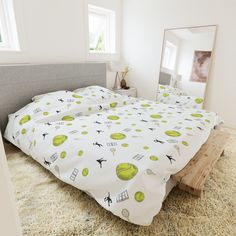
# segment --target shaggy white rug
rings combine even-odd
[[[234,134],[228,144],[224,154],[217,163],[206,183],[204,195],[200,198],[197,198],[176,188],[170,194],[164,203],[161,212],[155,217],[151,226],[147,227],[142,227],[130,224],[113,215],[105,210],[86,194],[58,180],[51,174],[29,157],[28,157],[21,152],[8,154],[8,160],[12,181],[15,189],[18,207],[23,229],[24,235],[50,236],[93,235],[153,235],[172,236],[181,235],[218,236],[236,235],[236,134]]]

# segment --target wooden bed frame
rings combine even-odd
[[[207,141],[201,148],[198,152],[184,168],[176,174],[172,176],[172,179],[176,181],[180,189],[199,197],[201,196],[204,189],[204,185],[209,174],[220,156],[224,155],[224,150],[227,142],[230,137],[230,134],[219,130],[212,130],[212,131]]]

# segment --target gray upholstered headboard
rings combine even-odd
[[[36,95],[59,90],[73,90],[80,87],[95,85],[106,86],[106,64],[102,63],[80,63],[76,64],[36,64],[14,65],[0,65],[0,128],[3,133],[6,126],[8,114],[14,113],[19,109],[30,102],[32,97]]]
[[[171,74],[169,74],[164,72],[160,72],[159,79],[159,84],[164,85],[170,85],[171,83],[172,78]]]

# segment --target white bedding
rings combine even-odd
[[[207,139],[211,130],[217,123],[217,114],[203,110],[187,109],[172,105],[162,104],[152,101],[130,98],[116,94],[106,89],[96,86],[92,86],[76,92],[61,91],[37,97],[28,105],[9,117],[9,122],[4,136],[7,139],[48,169],[61,180],[86,192],[94,198],[101,206],[127,221],[140,225],[150,225],[154,216],[160,211],[166,192],[166,184],[170,177],[184,167],[200,148]]]
[[[157,101],[162,103],[171,105],[172,104],[177,106],[181,106],[187,108],[203,109],[202,108],[202,107],[204,100],[202,97],[190,96],[181,90],[177,88],[174,88],[170,86],[167,86],[159,85],[159,88],[157,97]]]

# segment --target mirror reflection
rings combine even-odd
[[[176,104],[187,107],[202,108],[204,103],[204,97],[210,70],[216,33],[216,26],[204,26],[200,27],[184,28],[165,30],[162,52],[161,68],[160,68],[158,92],[157,99],[159,102],[171,104]]]

